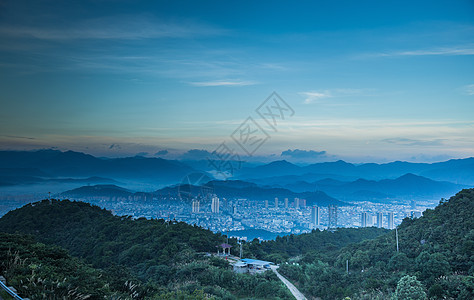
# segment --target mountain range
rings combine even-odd
[[[319,203],[336,203],[338,199],[350,201],[359,200],[383,201],[387,199],[426,198],[437,199],[450,196],[462,188],[474,186],[474,158],[456,159],[438,163],[412,163],[399,161],[383,164],[368,163],[364,164],[354,164],[342,161],[319,163],[301,166],[282,160],[256,166],[248,166],[238,170],[232,180],[223,181],[213,180],[211,173],[194,169],[200,164],[159,158],[148,158],[139,156],[113,159],[95,157],[81,152],[49,150],[37,151],[0,151],[0,186],[20,186],[26,189],[27,185],[54,184],[60,187],[56,191],[70,190],[85,185],[96,185],[101,186],[116,185],[130,189],[126,192],[142,191],[144,185],[148,185],[146,190],[166,194],[193,188],[199,190],[204,183],[210,182],[218,195],[226,198],[239,197],[260,200],[270,200],[274,198],[302,198],[307,200],[309,205]],[[189,181],[189,174],[201,174],[198,182]],[[83,192],[90,194],[86,186]]]

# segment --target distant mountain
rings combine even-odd
[[[363,200],[406,197],[427,198],[435,198],[448,197],[453,195],[466,186],[446,182],[436,181],[420,176],[409,173],[394,179],[386,179],[378,181],[364,179],[360,179],[350,182],[346,182],[329,179],[320,180],[313,183],[303,182],[297,182],[282,186],[294,191],[313,191],[320,190],[339,198],[350,200]]]
[[[96,185],[92,186],[84,186],[71,190],[61,193],[61,196],[76,198],[99,197],[127,197],[134,194],[133,192],[124,188],[114,185]]]
[[[469,185],[474,185],[474,157],[463,159],[455,159],[444,162],[436,163],[416,163],[402,162],[398,161],[384,164],[369,163],[357,165],[342,161],[318,163],[305,166],[298,166],[285,161],[279,161],[251,168],[243,168],[236,177],[242,179],[266,180],[270,182],[270,178],[287,177],[293,177],[292,181],[309,181],[304,178],[312,175],[313,177],[318,174],[326,174],[326,178],[340,179],[341,175],[347,178],[362,178],[370,180],[393,179],[409,173],[426,177],[434,180],[447,181],[460,184]]]
[[[178,182],[188,174],[195,170],[180,162],[158,158],[133,157],[110,159],[103,159],[79,152],[69,151],[64,152],[53,150],[41,150],[32,152],[24,151],[0,151],[0,167],[3,171],[10,169],[17,173],[23,168],[28,168],[30,171],[35,170],[44,176],[57,177],[71,176],[74,177],[90,177],[97,176],[110,177],[114,179],[141,180],[150,182],[155,181],[159,184],[168,184]]]
[[[284,198],[289,198],[290,202],[292,202],[294,198],[306,199],[308,205],[325,205],[332,204],[341,206],[348,205],[348,204],[334,198],[321,191],[317,191],[297,193],[283,188],[263,187],[253,183],[236,180],[219,181],[215,180],[207,183],[205,186],[206,191],[211,191],[220,197],[227,198],[246,198],[252,200],[268,200],[272,201],[277,196],[282,202]],[[158,194],[167,195],[165,194],[177,195],[183,191],[190,191],[196,195],[202,192],[202,187],[185,185],[176,185],[178,186],[166,187],[155,192]]]

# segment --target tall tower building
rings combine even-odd
[[[335,205],[329,205],[328,208],[328,228],[336,228],[337,226],[337,206]]]
[[[219,212],[219,198],[217,197],[213,197],[212,200],[211,205],[211,209],[212,213],[214,213],[218,214]]]
[[[278,208],[278,203],[279,205],[278,200],[278,199],[279,198],[275,197],[275,203],[274,201],[275,207],[276,208]]]
[[[265,209],[268,209],[269,203],[268,205],[268,200],[265,200]]]
[[[294,205],[295,209],[299,209],[299,198],[294,198]]]
[[[313,206],[311,212],[311,223],[315,226],[313,227],[318,227],[320,224],[320,208],[317,206]]]
[[[377,218],[376,222],[376,226],[379,228],[382,228],[383,226],[383,214],[382,212],[378,212],[376,216]]]
[[[284,201],[285,209],[288,209],[288,198],[285,198]]]
[[[388,229],[393,229],[395,228],[394,223],[394,214],[393,212],[389,212],[388,215]]]
[[[367,227],[367,224],[368,216],[367,212],[362,212],[361,215],[361,227]]]
[[[200,207],[200,202],[197,200],[193,200],[192,205],[192,213],[199,213]]]

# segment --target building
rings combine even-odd
[[[360,224],[361,222],[361,227],[367,227],[368,216],[367,212],[362,212],[361,215],[361,219]]]
[[[233,208],[233,214],[237,214],[238,210],[237,212],[237,205],[234,205]]]
[[[314,227],[318,227],[320,224],[320,208],[317,206],[313,206],[311,212],[311,220],[310,220]]]
[[[288,198],[285,198],[284,201],[285,209],[288,209]]]
[[[294,205],[295,209],[299,209],[299,198],[294,198]]]
[[[337,206],[335,205],[329,205],[328,208],[328,228],[336,228],[337,226]]]
[[[268,209],[269,205],[268,200],[265,200],[265,209]]]
[[[239,273],[244,273],[255,274],[262,273],[266,271],[271,269],[271,265],[275,265],[274,264],[273,262],[264,261],[255,259],[251,259],[245,258],[247,259],[242,259],[233,264],[233,268],[234,272]]]
[[[200,202],[198,200],[194,200],[192,203],[192,213],[199,213],[200,207]]]
[[[383,214],[382,212],[378,212],[376,216],[377,217],[376,221],[376,225],[378,228],[382,228],[383,226]]]
[[[305,208],[306,206],[306,199],[299,199],[299,205],[300,207]]]
[[[211,209],[212,213],[214,213],[218,214],[219,212],[219,198],[214,196],[212,199],[211,204]]]
[[[275,208],[278,208],[278,203],[279,205],[278,200],[278,199],[279,198],[275,197],[275,202],[274,200]]]
[[[394,214],[393,212],[389,212],[388,215],[388,229],[393,229],[395,228],[394,223]]]

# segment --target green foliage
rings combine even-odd
[[[391,231],[376,238],[349,245],[339,250],[322,253],[312,251],[302,252],[302,258],[297,260],[300,265],[281,265],[280,272],[296,283],[306,295],[326,299],[340,299],[347,297],[354,299],[364,299],[381,297],[387,299],[395,292],[399,280],[406,275],[415,276],[426,288],[431,299],[474,299],[473,289],[474,251],[474,189],[463,190],[449,200],[441,202],[434,210],[426,210],[422,218],[412,219],[406,218],[398,228],[400,252],[396,253],[395,232]],[[349,273],[345,272],[347,261],[349,266]],[[320,267],[325,263],[327,267]]]
[[[80,202],[46,200],[9,212],[0,219],[0,230],[12,233],[30,234],[35,238],[16,235],[18,245],[14,247],[2,239],[0,251],[0,261],[4,262],[1,271],[9,281],[32,299],[56,299],[54,295],[61,295],[66,299],[80,299],[85,296],[92,300],[107,297],[113,299],[234,299],[238,297],[266,298],[281,299],[290,299],[291,295],[284,285],[272,274],[253,276],[233,273],[228,262],[219,258],[209,257],[202,252],[215,251],[215,246],[225,241],[224,237],[207,230],[180,222],[167,222],[160,220],[133,219],[129,217],[114,216],[108,211]],[[37,243],[35,239],[41,242],[58,246],[48,246]],[[25,243],[29,244],[27,253],[23,251]]]
[[[397,285],[395,296],[395,300],[423,300],[427,299],[426,293],[425,293],[423,285],[417,280],[416,276],[412,276],[406,275],[400,279]]]

